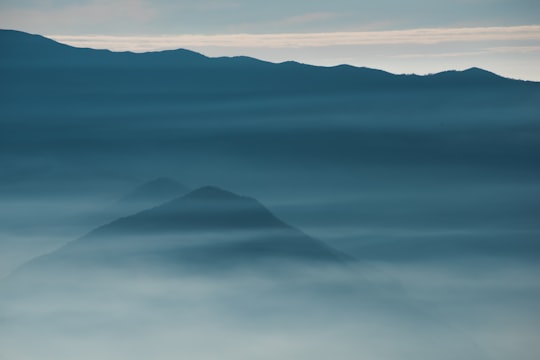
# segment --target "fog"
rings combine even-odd
[[[32,267],[35,260],[6,276],[0,284],[0,321],[1,355],[7,359],[112,359],[175,358],[222,359],[284,358],[291,359],[363,358],[390,359],[536,359],[540,353],[539,335],[540,269],[536,261],[538,232],[532,226],[516,229],[504,223],[489,226],[440,226],[432,222],[425,226],[388,222],[386,226],[347,223],[330,218],[326,221],[305,221],[301,229],[351,256],[351,261],[341,265],[275,259],[258,263],[201,271],[200,267],[155,268],[115,262],[87,263],[80,261]],[[46,218],[47,208],[20,202],[21,209],[32,210],[11,212],[12,243],[3,243],[9,251],[2,256],[6,259],[21,245],[19,261],[11,260],[11,271],[31,258],[61,248],[64,243],[81,237],[100,224],[90,224],[90,215],[116,202],[110,198],[72,201],[64,197],[54,201],[56,211]],[[125,238],[107,233],[106,248],[92,246],[84,249],[96,255],[132,252],[165,250],[180,243],[186,249],[255,239],[272,233],[272,228],[253,229],[219,228],[213,231],[197,229],[180,234],[162,227],[147,235],[133,234]],[[269,207],[283,220],[296,226],[294,219],[318,219],[308,209],[319,206],[330,210],[335,195],[313,199],[276,199]],[[88,219],[54,233],[47,225],[61,219]],[[14,221],[28,218],[36,220],[26,231]],[[208,203],[208,208],[235,212],[218,203]],[[387,196],[402,205],[407,197]],[[382,201],[381,197],[373,195],[372,203]],[[415,202],[420,211],[423,202]]]
[[[452,358],[504,359],[519,353],[519,359],[536,359],[540,350],[537,343],[539,286],[537,281],[538,267],[510,264],[493,260],[402,265],[383,263],[363,263],[347,268],[287,266],[273,267],[259,271],[241,271],[216,275],[147,276],[116,271],[95,271],[93,281],[73,282],[62,290],[36,286],[7,300],[3,295],[2,318],[2,355],[10,359],[67,359],[75,357],[85,359],[101,358],[105,359],[157,357],[167,359],[190,357],[233,359],[270,358],[323,359],[333,356],[345,359],[370,358],[385,359]],[[62,283],[61,275],[55,274],[54,281]]]
[[[0,307],[0,358],[11,359],[325,359],[453,359],[530,360],[540,358],[539,283],[540,187],[540,91],[537,83],[508,80],[478,69],[425,76],[397,76],[375,70],[347,67],[320,68],[293,63],[269,64],[246,58],[208,59],[186,51],[136,55],[71,49],[28,34],[2,33],[5,50],[0,59]]]

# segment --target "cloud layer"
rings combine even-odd
[[[80,47],[103,48],[119,51],[152,51],[169,49],[199,47],[277,48],[294,48],[340,46],[390,45],[401,44],[435,44],[459,42],[512,41],[540,41],[540,25],[496,27],[450,28],[431,28],[384,31],[344,32],[312,33],[254,34],[235,34],[201,35],[194,34],[174,35],[140,36],[79,35],[50,35],[50,37],[58,41]]]

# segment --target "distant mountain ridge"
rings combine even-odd
[[[412,80],[436,78],[451,78],[455,81],[471,80],[496,82],[505,79],[491,72],[478,68],[472,68],[462,71],[453,70],[424,76],[414,75],[396,75],[380,70],[348,65],[340,65],[332,67],[321,67],[289,61],[276,64],[245,56],[211,58],[190,50],[182,49],[137,53],[71,47],[40,35],[34,35],[14,30],[0,30],[0,47],[2,51],[0,58],[0,66],[8,67],[33,66],[50,66],[85,67],[92,66],[120,66],[124,68],[173,67],[192,67],[203,68],[214,67],[237,68],[280,69],[287,72],[292,69],[309,73],[314,69],[332,73],[335,77],[344,74],[353,74],[370,81],[375,80],[382,81],[390,79],[405,79]]]
[[[233,57],[210,58],[196,52],[185,49],[168,50],[142,53],[124,52],[115,52],[108,50],[85,48],[78,48],[57,42],[41,35],[35,35],[13,30],[0,30],[0,47],[2,51],[0,58],[0,65],[7,66],[67,66],[74,67],[97,66],[145,67],[160,66],[172,67],[181,66],[188,66],[205,67],[210,65],[218,59],[221,65],[230,66],[247,66],[269,64],[262,61],[245,56]]]

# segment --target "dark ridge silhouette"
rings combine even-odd
[[[483,76],[500,77],[500,76],[492,72],[476,67],[472,67],[462,71],[462,73],[467,74],[474,74],[479,76]]]
[[[13,30],[0,30],[0,47],[2,51],[0,58],[0,66],[10,68],[28,67],[33,68],[53,67],[76,68],[111,68],[132,69],[153,68],[157,70],[167,68],[186,69],[191,68],[218,69],[228,69],[231,74],[215,73],[201,74],[201,77],[222,81],[245,81],[239,71],[253,81],[255,76],[264,82],[276,82],[288,80],[286,85],[305,90],[325,86],[335,90],[336,87],[344,89],[380,86],[402,86],[423,84],[424,80],[429,80],[429,85],[434,86],[444,79],[444,85],[452,84],[473,83],[477,85],[492,86],[505,79],[482,69],[474,68],[463,71],[448,71],[428,76],[406,75],[394,75],[384,71],[347,65],[342,65],[331,67],[319,67],[291,61],[276,64],[244,56],[210,58],[198,53],[183,49],[149,52],[144,53],[118,52],[85,48],[77,48],[62,44],[42,36],[29,34]]]
[[[227,67],[259,66],[268,63],[245,56],[231,57],[223,57],[212,59],[196,52],[184,49],[167,50],[141,53],[126,52],[115,52],[108,50],[72,47],[42,36],[29,34],[13,30],[0,30],[0,48],[2,48],[2,56],[0,56],[0,65],[11,67],[29,66],[34,67],[52,67],[64,66],[77,68],[107,66],[127,68],[166,67],[206,67],[210,65],[217,65]]]
[[[0,56],[0,65],[11,67],[29,66],[34,67],[52,67],[64,66],[73,67],[120,66],[124,67],[171,66],[180,65],[184,66],[205,64],[208,58],[201,54],[183,49],[171,50],[146,53],[116,52],[86,48],[77,48],[62,44],[40,35],[34,35],[12,30],[0,30],[0,46],[2,50],[2,56]]]
[[[215,187],[208,186],[196,190],[159,206],[114,221],[92,231],[87,235],[69,243],[55,252],[38,258],[21,267],[15,274],[30,274],[41,269],[57,270],[63,272],[113,268],[140,271],[147,269],[196,269],[200,271],[212,271],[249,266],[276,261],[294,265],[301,265],[317,263],[330,264],[343,264],[349,261],[349,257],[310,237],[280,220],[256,200],[238,195]]]
[[[495,84],[509,80],[494,73],[486,70],[474,67],[460,71],[453,70],[449,71],[445,71],[431,75],[434,79],[443,80],[450,86],[463,85],[471,82],[480,83],[491,84]]]

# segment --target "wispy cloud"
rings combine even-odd
[[[182,47],[225,47],[248,48],[288,48],[344,46],[383,45],[410,44],[434,44],[467,42],[508,41],[540,41],[540,25],[530,25],[528,26],[493,27],[443,28],[429,28],[385,31],[341,32],[312,33],[254,34],[230,34],[208,35],[187,34],[183,35],[131,36],[79,35],[49,35],[55,40],[75,46],[110,49],[115,50],[148,51],[170,49]],[[299,20],[309,20],[314,17]]]
[[[327,12],[313,12],[315,13],[310,13],[289,17],[279,22],[285,25],[295,25],[316,22],[323,21],[341,16],[337,13]]]

